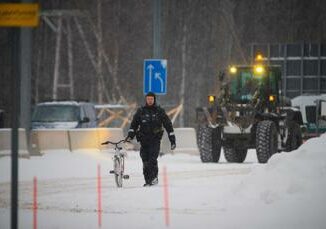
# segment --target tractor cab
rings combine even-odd
[[[281,72],[278,66],[272,66],[254,65],[252,66],[232,66],[229,70],[228,77],[228,81],[229,98],[231,103],[242,104],[249,104],[263,103],[275,106],[278,101],[278,93],[280,85],[279,85],[281,78]]]

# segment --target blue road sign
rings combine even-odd
[[[149,92],[153,92],[156,94],[166,94],[167,90],[167,60],[163,59],[147,59],[145,60],[144,61],[144,94],[148,93]]]

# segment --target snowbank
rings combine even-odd
[[[254,168],[248,177],[244,179],[237,185],[233,188],[235,205],[239,205],[243,209],[250,209],[251,213],[244,214],[244,218],[252,216],[257,220],[250,221],[251,226],[263,226],[263,228],[273,228],[274,226],[284,228],[324,228],[326,223],[324,215],[326,198],[325,192],[326,188],[326,136],[325,134],[319,138],[314,138],[309,140],[297,150],[289,153],[283,153],[274,155],[270,160],[266,166]]]
[[[263,195],[269,190],[271,195],[272,195],[276,198],[287,198],[287,195],[306,193],[320,192],[320,189],[326,190],[326,135],[324,135],[319,138],[313,138],[309,140],[298,149],[295,151],[288,153],[275,154],[269,161],[267,165],[263,167],[255,168],[252,172],[251,176],[246,180],[245,187],[242,191],[248,194],[252,193],[256,190],[261,192],[260,198],[263,198],[266,203],[274,201]]]

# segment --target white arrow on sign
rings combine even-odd
[[[152,91],[152,87],[151,89],[152,85],[152,72],[154,68],[154,66],[150,64],[151,65],[148,65],[147,69],[149,69],[149,91]]]
[[[161,74],[159,73],[155,73],[154,79],[155,77],[156,80],[160,80],[161,85],[160,83],[161,87],[161,91],[162,93],[164,89],[163,88],[163,79],[161,78]]]

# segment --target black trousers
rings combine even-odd
[[[143,164],[143,172],[144,178],[146,183],[150,183],[152,180],[158,176],[158,164],[157,159],[159,155],[160,147],[160,143],[161,143],[159,139],[152,139],[148,141],[141,142],[140,154]]]

